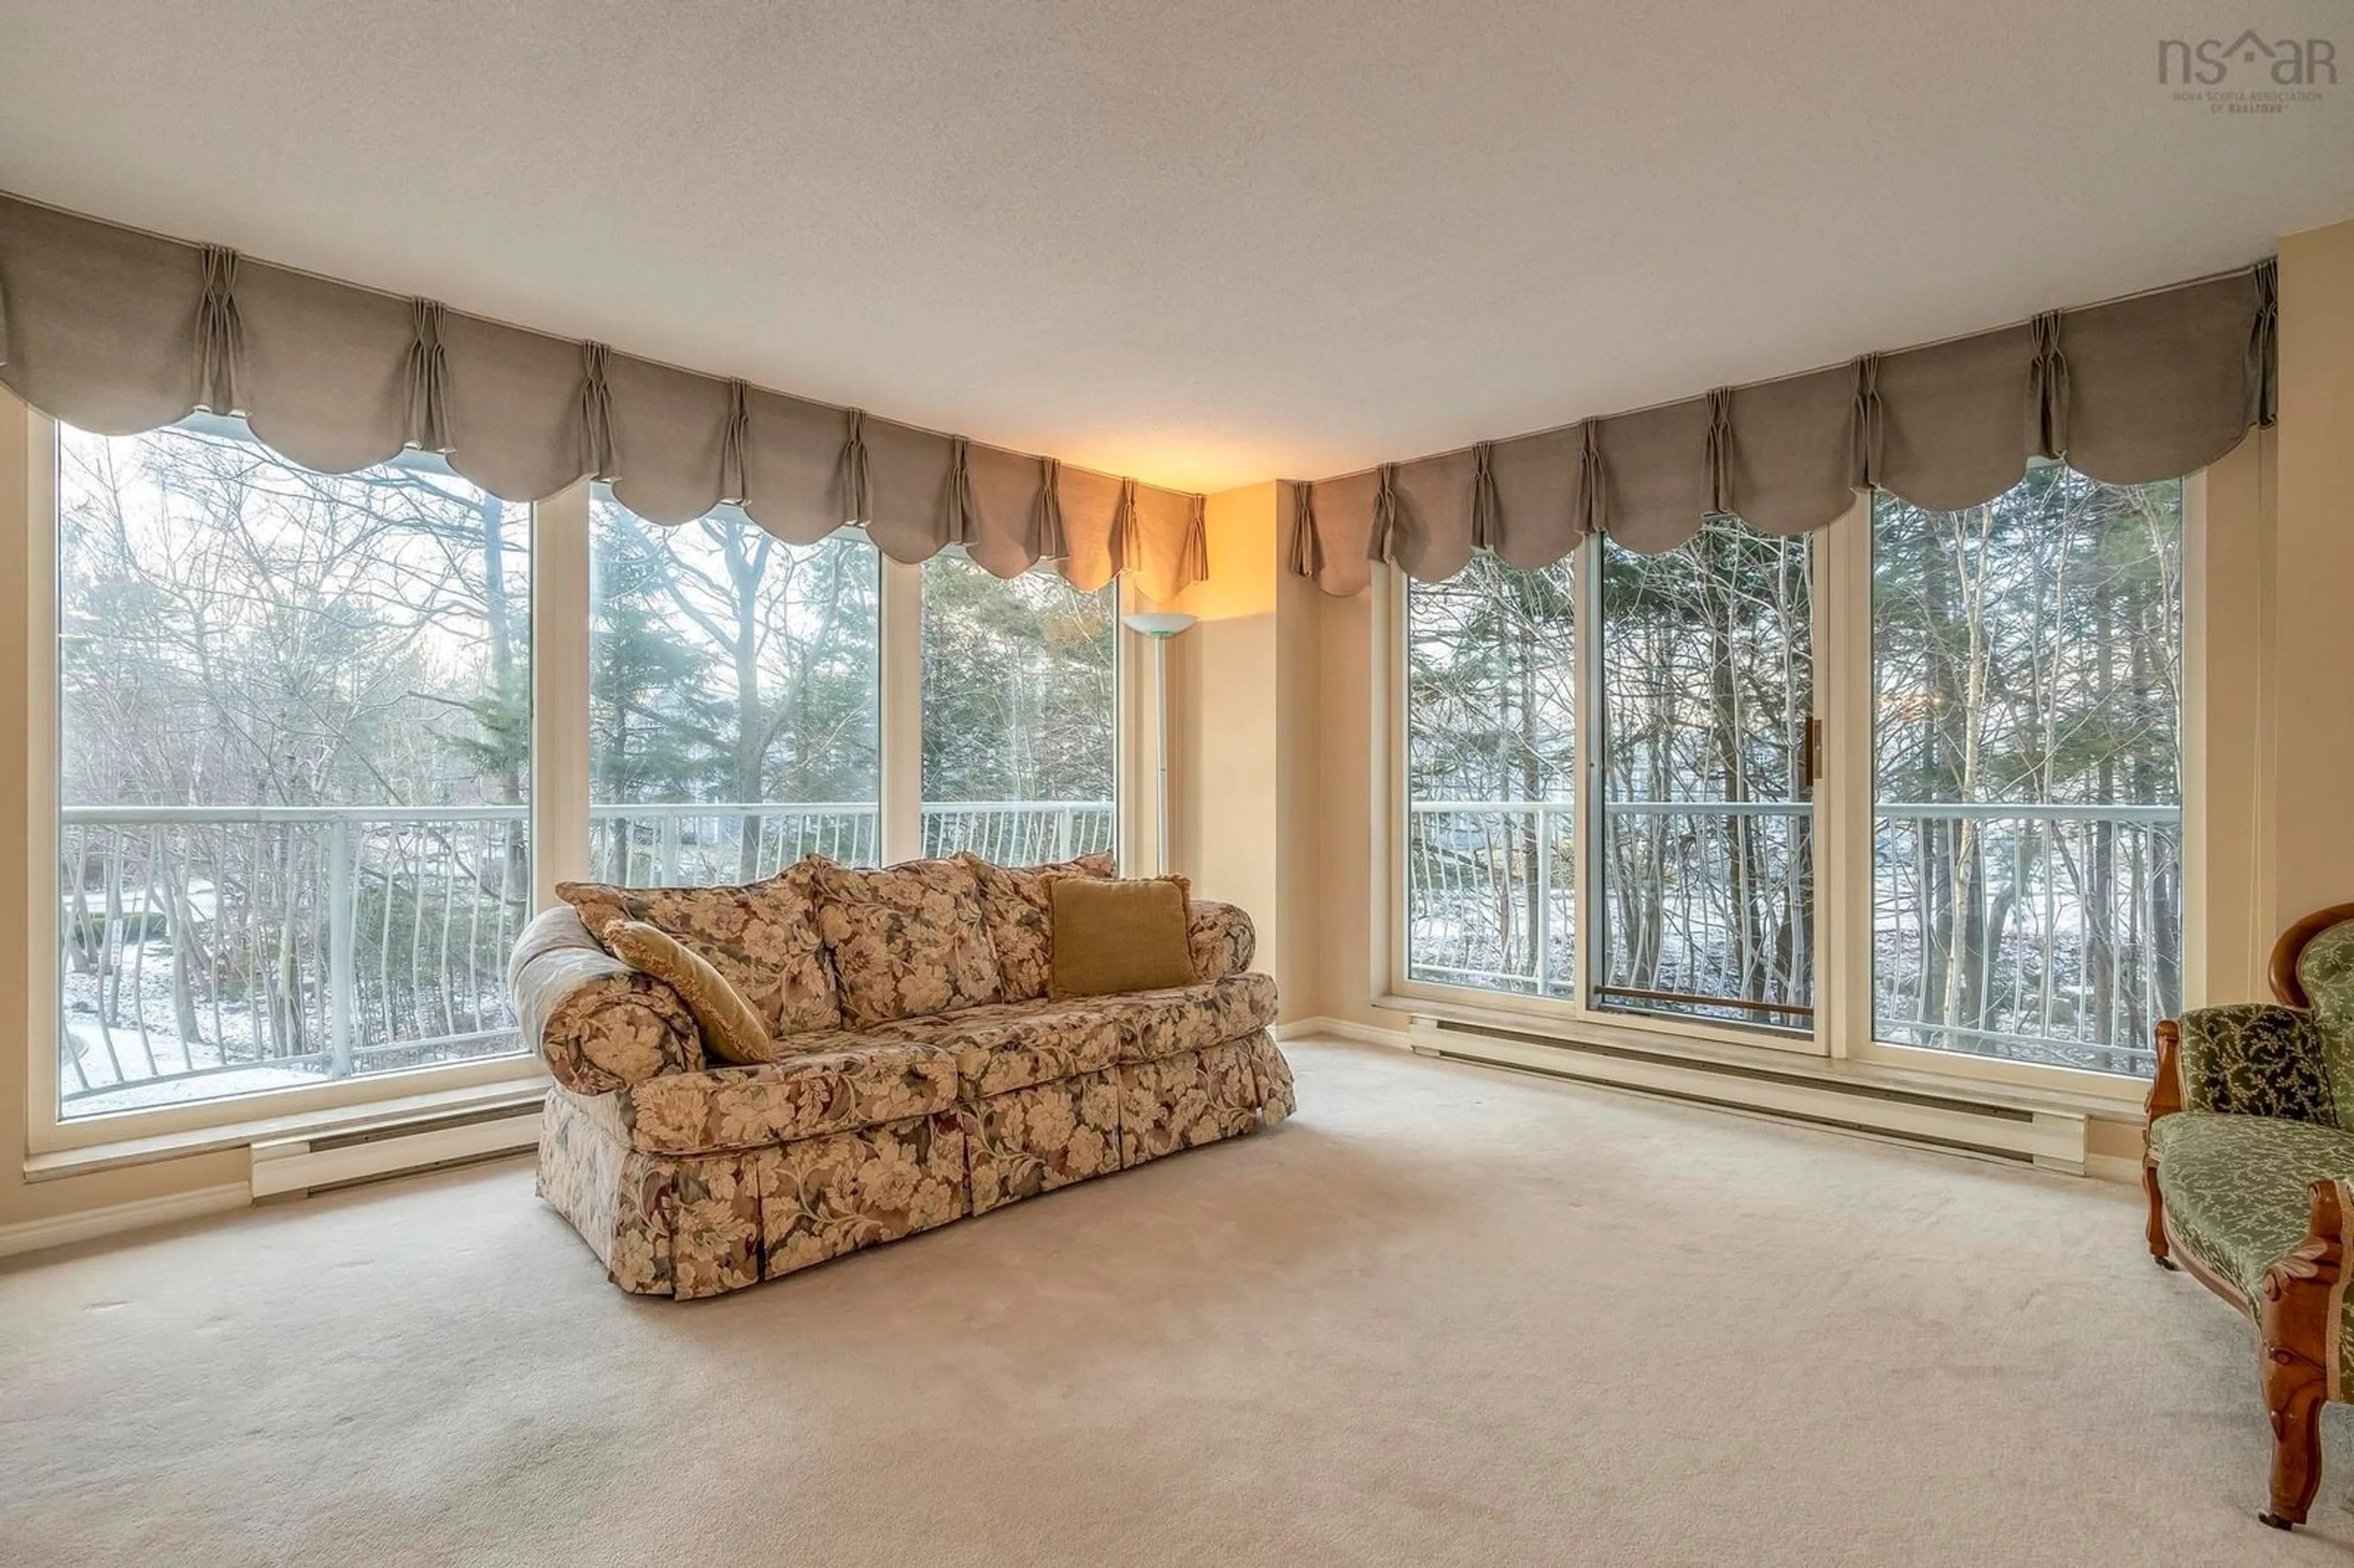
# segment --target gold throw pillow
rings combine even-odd
[[[604,948],[615,957],[670,986],[683,999],[695,1021],[708,1054],[733,1065],[758,1065],[777,1059],[777,1047],[757,1008],[708,960],[656,927],[642,921],[620,919],[608,922],[598,934]]]
[[[958,856],[973,871],[1001,974],[1002,994],[1007,1001],[1030,1001],[1048,996],[1051,981],[1052,907],[1050,891],[1053,882],[1074,875],[1110,880],[1116,874],[1114,860],[1109,853],[1090,854],[1066,862],[1023,867],[1000,867],[968,852]]]
[[[1188,940],[1190,884],[1182,876],[1118,881],[1073,876],[1055,881],[1050,887],[1053,912],[1052,995],[1058,999],[1148,991],[1196,984]]]

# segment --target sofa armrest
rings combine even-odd
[[[2178,1079],[2183,1109],[2257,1116],[2334,1125],[2336,1109],[2318,1030],[2312,1013],[2269,1003],[2243,1003],[2190,1010],[2179,1018]]]
[[[1188,937],[1189,951],[1200,982],[1206,982],[1249,969],[1256,954],[1256,929],[1248,914],[1237,906],[1215,901],[1194,900],[1190,903]]]
[[[575,909],[560,905],[542,912],[523,929],[510,960],[507,980],[525,1041],[538,1052],[559,1085],[580,1095],[601,1095],[661,1074],[699,1071],[706,1065],[698,1030],[684,1002],[671,987],[609,955],[594,942]]]

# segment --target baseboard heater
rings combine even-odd
[[[528,1102],[472,1108],[445,1116],[316,1136],[258,1141],[251,1145],[250,1190],[255,1200],[304,1194],[504,1155],[537,1146],[540,1128],[540,1104],[535,1097]]]
[[[1862,1082],[1766,1065],[1695,1057],[1624,1044],[1531,1033],[1416,1014],[1407,1039],[1416,1053],[1544,1074],[1734,1110],[2018,1162],[2079,1175],[2086,1171],[2087,1118],[2082,1113],[2038,1109]]]

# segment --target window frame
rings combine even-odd
[[[1583,540],[1572,558],[1576,618],[1570,643],[1575,671],[1577,741],[1573,770],[1573,819],[1579,860],[1572,998],[1541,997],[1410,978],[1407,832],[1409,581],[1397,567],[1374,569],[1373,811],[1382,839],[1374,868],[1371,954],[1376,1006],[1589,1037],[1603,1031],[1797,1054],[1845,1065],[2047,1092],[2079,1101],[2137,1104],[2147,1092],[2147,1079],[2040,1064],[2004,1061],[1874,1039],[1872,1000],[1873,684],[1871,495],[1859,493],[1847,514],[1814,535],[1810,558],[1814,715],[1821,726],[1822,757],[1813,792],[1815,1019],[1810,1036],[1590,1006],[1600,946],[1587,939],[1602,912],[1602,885],[1587,870],[1598,863],[1600,756],[1588,738],[1601,734],[1600,576],[1592,542]],[[2207,473],[2183,477],[2182,821],[2184,850],[2182,962],[2185,1006],[2204,1001],[2208,927],[2207,723]]]
[[[1836,719],[1825,725],[1845,739],[1838,763],[1848,807],[1833,824],[1841,838],[1838,900],[1853,928],[1843,935],[1840,1012],[1856,1022],[1840,1054],[1863,1064],[2138,1105],[2148,1092],[2149,1079],[2038,1063],[2018,1062],[1879,1040],[1873,1028],[1872,878],[1874,794],[1874,704],[1871,610],[1872,572],[1870,495],[1834,528],[1850,594],[1853,644],[1841,646],[1847,670]],[[2199,846],[2205,842],[2206,664],[2208,641],[2201,581],[2206,563],[2207,473],[2203,470],[2182,478],[2182,710],[2177,722],[2182,765],[2180,813],[2184,843],[2182,948],[2183,1006],[2197,1006],[2204,1001],[2193,957],[2204,948],[2208,866]]]
[[[548,1083],[544,1065],[531,1048],[470,1061],[419,1066],[253,1094],[63,1118],[59,1114],[60,912],[57,888],[61,711],[58,694],[58,424],[38,410],[0,393],[0,416],[23,421],[24,483],[0,482],[0,524],[22,521],[28,569],[22,588],[25,670],[25,1022],[28,1068],[25,1113],[27,1157],[64,1157],[117,1147],[214,1146],[207,1134],[238,1142],[345,1118],[369,1106],[423,1096],[512,1093]],[[554,905],[556,885],[590,874],[591,482],[585,479],[530,507],[530,668],[532,757],[527,803],[533,915]],[[922,566],[880,556],[880,843],[885,863],[922,853]],[[1122,623],[1115,636],[1114,838],[1129,874],[1140,874],[1152,853],[1153,779],[1150,661],[1129,657],[1132,634]],[[1115,609],[1121,618],[1146,604],[1132,578],[1117,577]],[[8,457],[17,431],[0,438],[0,460]]]

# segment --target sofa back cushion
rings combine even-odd
[[[663,982],[679,995],[695,1019],[705,1048],[711,1055],[733,1065],[757,1065],[776,1059],[777,1048],[758,1011],[714,965],[670,935],[645,922],[616,918],[597,934],[607,952]]]
[[[2354,921],[2341,921],[2309,938],[2296,960],[2297,979],[2308,1000],[2320,1042],[2323,1062],[2337,1107],[2339,1126],[2354,1131]]]
[[[865,1028],[897,1019],[956,1011],[1001,1000],[1001,978],[975,876],[970,865],[958,859],[918,860],[876,870],[847,868],[814,856],[803,863],[811,868],[818,906],[819,927],[833,961],[843,1016],[850,1028]]]
[[[966,852],[959,856],[973,872],[1000,972],[1002,999],[1010,1002],[1045,998],[1051,980],[1053,940],[1052,885],[1068,876],[1108,880],[1115,875],[1115,861],[1110,853],[1092,854],[1064,862],[1023,867],[1002,867]]]
[[[811,868],[806,862],[764,881],[740,885],[634,889],[593,883],[559,883],[557,895],[578,910],[592,935],[617,920],[639,921],[658,928],[711,965],[758,1012],[771,1039],[841,1025],[842,1012],[833,973],[827,962],[817,918]]]
[[[1056,999],[1096,996],[1191,986],[1197,978],[1188,942],[1189,883],[1175,875],[1134,881],[1104,881],[1067,877],[1053,885],[1054,943],[1052,993]]]

